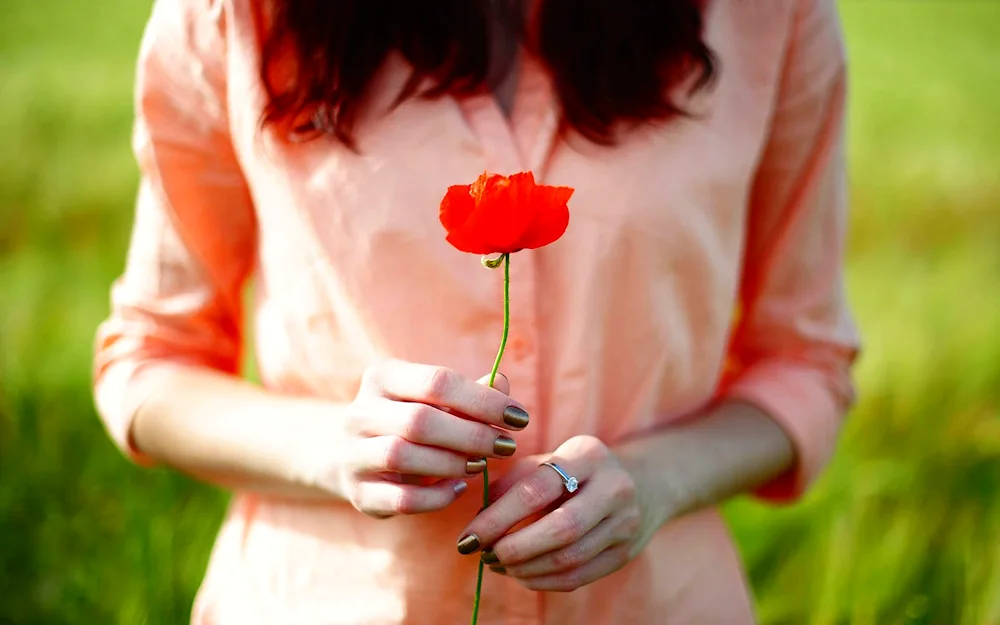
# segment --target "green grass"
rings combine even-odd
[[[777,510],[744,499],[729,506],[728,514],[747,560],[762,619],[767,624],[1000,624],[1000,209],[1000,2],[845,0],[842,5],[852,65],[850,135],[853,210],[848,287],[866,342],[858,373],[861,397],[830,469],[803,503]],[[103,433],[89,396],[91,339],[107,308],[107,286],[123,264],[136,178],[129,147],[132,69],[148,1],[4,0],[0,32],[0,297],[0,623],[35,624],[83,623],[184,623],[226,501],[224,494],[164,470],[139,470],[122,459]]]

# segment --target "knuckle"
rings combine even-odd
[[[588,435],[579,435],[568,439],[560,449],[564,449],[569,453],[576,457],[580,457],[589,463],[597,465],[603,464],[608,458],[610,452],[607,447],[601,440],[596,437]]]
[[[429,400],[441,400],[448,396],[454,380],[454,373],[450,370],[444,367],[432,367],[424,383],[423,393]]]
[[[401,437],[395,436],[389,436],[386,441],[383,452],[382,469],[392,472],[400,472],[405,470],[407,464],[409,443]]]
[[[557,592],[572,592],[583,586],[583,581],[580,573],[576,571],[571,571],[561,575],[556,581],[554,590]]]
[[[415,492],[411,490],[406,490],[400,489],[395,498],[394,509],[398,514],[405,515],[410,515],[415,514],[421,511],[421,503],[419,495]]]
[[[482,385],[475,385],[476,387],[470,399],[470,409],[473,416],[484,417],[490,414],[491,410],[491,389]]]
[[[497,436],[497,430],[486,426],[476,426],[470,434],[470,449],[483,455],[492,455],[494,451],[494,443]]]
[[[356,492],[351,494],[348,498],[348,500],[354,508],[363,513],[368,514],[370,513],[370,509],[365,503],[362,497]]]
[[[561,570],[571,569],[580,566],[586,562],[586,554],[582,546],[578,544],[574,544],[553,553],[552,556],[553,564]]]
[[[632,536],[640,530],[641,526],[641,516],[636,510],[632,510],[623,515],[620,525],[620,530],[627,536]]]
[[[345,411],[344,420],[344,425],[345,431],[351,434],[358,435],[363,433],[367,430],[366,422],[367,422],[365,410],[355,402]]]
[[[360,388],[362,393],[367,392],[377,393],[381,386],[380,382],[383,365],[379,362],[366,367],[362,374]]]
[[[483,525],[482,537],[498,537],[503,536],[507,529],[501,517],[495,514],[481,514],[480,518]],[[514,561],[518,549],[516,541],[510,541],[499,546],[507,556],[507,561]]]
[[[585,449],[588,457],[595,463],[603,463],[607,461],[610,456],[610,451],[604,443],[595,437],[587,437],[587,440],[585,444]]]
[[[636,485],[630,474],[623,470],[617,472],[614,478],[614,493],[617,500],[622,503],[633,500],[636,495]]]
[[[493,550],[502,563],[506,564],[523,562],[523,550],[516,540],[503,541],[493,546]]]
[[[390,515],[385,510],[372,505],[365,493],[365,489],[363,484],[359,484],[356,488],[352,489],[349,495],[348,500],[354,508],[367,516],[374,518],[386,518]]]
[[[625,566],[629,561],[629,549],[625,544],[614,549],[612,553],[611,570],[607,572],[609,574],[619,570]]]
[[[536,472],[536,473],[524,479],[515,491],[520,503],[528,509],[534,512],[543,508],[550,503],[554,498],[550,496],[548,482],[544,479],[542,475]]]
[[[554,538],[561,544],[570,544],[579,540],[584,535],[584,526],[583,521],[578,513],[572,510],[562,508],[559,515],[554,520],[554,526],[552,532]]]
[[[408,413],[402,431],[403,438],[413,441],[420,441],[425,440],[428,435],[431,428],[432,410],[429,406],[422,404],[412,404],[408,409]]]

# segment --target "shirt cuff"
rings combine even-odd
[[[169,369],[180,364],[166,361],[142,361],[122,360],[112,364],[102,371],[95,382],[94,397],[98,413],[110,438],[128,459],[141,466],[150,467],[156,464],[155,460],[141,452],[135,445],[131,437],[132,425],[136,414],[142,404],[149,396],[156,383]]]

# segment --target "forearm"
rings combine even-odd
[[[145,374],[142,390],[144,397],[135,414],[131,434],[133,444],[143,455],[208,482],[228,488],[256,491],[289,498],[324,499],[335,497],[325,483],[321,489],[301,472],[298,464],[309,451],[302,448],[303,444],[323,436],[332,449],[337,444],[337,405],[312,400],[285,397],[267,391],[235,377],[204,368],[171,365],[166,367],[153,364],[156,369]]]
[[[623,444],[615,450],[648,499],[645,504],[649,514],[660,524],[689,511],[719,503],[737,494],[763,485],[789,468],[794,460],[793,444],[780,426],[760,409],[742,402],[728,402],[718,405],[702,418]]]

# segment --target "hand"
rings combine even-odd
[[[439,510],[451,504],[468,486],[464,480],[484,470],[486,457],[498,458],[511,456],[516,448],[515,440],[497,428],[513,431],[524,429],[529,418],[522,406],[508,397],[509,384],[505,378],[497,376],[496,389],[463,377],[447,368],[389,360],[365,371],[357,397],[347,408],[338,437],[338,454],[321,453],[309,463],[313,482],[328,486],[364,513],[378,518]]]
[[[641,504],[635,480],[611,450],[598,439],[590,436],[578,436],[567,441],[550,456],[535,456],[523,460],[490,489],[500,496],[470,523],[459,540],[460,551],[468,553],[484,547],[481,557],[493,571],[516,578],[526,588],[542,591],[571,591],[617,571],[640,552],[658,526]],[[558,473],[550,467],[538,464],[547,461],[555,462],[568,474],[578,479],[580,486],[577,492],[568,494]],[[533,518],[532,523],[510,534],[510,529]]]

